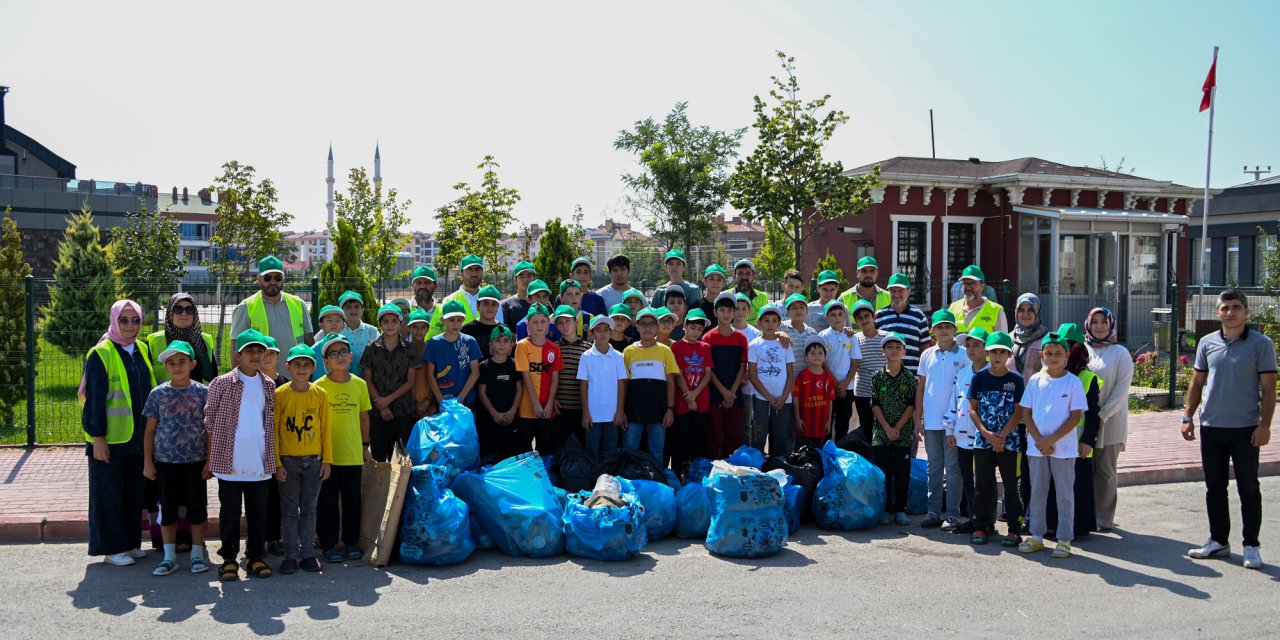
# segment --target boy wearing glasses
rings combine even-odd
[[[333,563],[360,559],[363,555],[358,546],[361,506],[360,498],[362,465],[373,460],[370,448],[370,428],[368,412],[373,408],[365,380],[351,374],[352,350],[345,337],[337,335],[325,342],[320,349],[329,372],[314,384],[325,391],[328,403],[332,461],[329,478],[321,484],[317,510],[317,533],[325,561]],[[337,548],[340,539],[346,549]]]

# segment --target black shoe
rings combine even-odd
[[[292,558],[285,558],[281,563],[278,570],[280,574],[285,575],[296,573],[299,567],[297,559]]]
[[[922,520],[921,525],[924,528],[934,528],[939,527],[943,524],[943,520],[938,515],[930,513]]]
[[[266,549],[268,554],[278,556],[284,556],[285,552],[283,542],[279,540],[274,541],[268,541]]]
[[[971,534],[975,532],[975,527],[971,519],[958,525],[950,532],[960,534]]]
[[[318,572],[322,570],[323,566],[321,562],[316,557],[312,556],[303,559],[300,564],[302,570],[310,572]]]

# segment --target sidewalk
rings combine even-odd
[[[83,446],[34,449],[10,448],[0,449],[0,542],[81,541],[87,539],[87,464]],[[1179,412],[1150,412],[1131,416],[1129,438],[1126,450],[1120,457],[1119,481],[1122,486],[1193,481],[1203,480],[1198,443],[1184,442],[1179,433]],[[1261,475],[1280,475],[1280,443],[1273,443],[1262,450]],[[209,482],[210,531],[216,531],[218,507],[216,482]]]

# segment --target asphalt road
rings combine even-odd
[[[328,567],[325,572],[219,584],[211,573],[196,577],[183,570],[163,579],[148,575],[159,558],[155,555],[130,568],[115,568],[84,555],[84,545],[0,546],[0,629],[6,638],[154,637],[167,632],[186,637],[322,633],[327,637],[617,637],[636,638],[869,637],[1126,637],[1275,637],[1274,609],[1280,590],[1280,568],[1242,569],[1238,536],[1230,560],[1191,561],[1183,554],[1206,537],[1202,484],[1136,486],[1121,490],[1120,531],[1079,541],[1074,558],[1054,561],[1045,552],[1028,558],[994,544],[976,549],[961,537],[911,526],[842,534],[806,527],[774,558],[741,562],[710,556],[701,544],[669,538],[651,545],[634,561],[613,564],[563,557],[546,560],[513,559],[488,550],[453,568],[435,569],[396,566],[378,571],[363,565]],[[1263,525],[1263,558],[1280,563],[1280,522],[1272,509]],[[1263,479],[1264,497],[1280,496],[1280,478]]]

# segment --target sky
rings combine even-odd
[[[588,224],[632,219],[619,175],[637,170],[633,157],[611,146],[619,131],[649,117],[660,119],[683,100],[693,123],[726,130],[751,125],[753,96],[769,91],[779,49],[795,57],[802,98],[831,94],[829,105],[850,115],[824,152],[849,168],[896,156],[930,156],[929,109],[934,109],[938,157],[995,160],[1034,156],[1068,164],[1102,166],[1187,185],[1204,186],[1208,115],[1197,110],[1214,45],[1220,45],[1212,179],[1215,189],[1249,181],[1242,165],[1280,166],[1280,82],[1275,61],[1280,60],[1280,2],[912,2],[652,0],[642,3],[570,2],[181,2],[0,0],[0,85],[8,85],[7,121],[78,166],[77,177],[156,184],[161,190],[207,187],[229,159],[249,164],[277,184],[281,208],[294,214],[293,231],[323,227],[327,147],[333,146],[339,192],[351,167],[372,167],[375,144],[381,144],[383,183],[411,200],[411,230],[435,231],[434,210],[455,197],[455,182],[479,183],[478,165],[487,154],[497,158],[500,179],[523,196],[513,213],[522,222],[540,222],[582,207]],[[740,152],[748,154],[755,140],[749,129]]]

